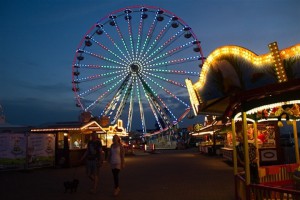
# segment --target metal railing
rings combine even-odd
[[[240,174],[235,176],[235,192],[236,200],[300,200],[300,190],[297,190],[295,186],[291,185],[289,185],[291,186],[286,188],[277,186],[268,186],[261,184],[251,184],[247,186],[246,187],[244,176],[243,178]]]

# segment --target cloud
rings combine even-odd
[[[62,102],[54,102],[50,100],[44,99],[43,100],[35,98],[23,98],[18,100],[14,99],[13,101],[7,100],[1,101],[3,108],[4,114],[6,117],[7,122],[14,124],[31,125],[38,125],[42,123],[50,122],[67,121],[75,121],[78,119],[79,113],[75,106],[71,106],[71,104]]]

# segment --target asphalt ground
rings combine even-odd
[[[111,170],[109,164],[105,162],[102,167],[100,173],[100,183],[98,191],[94,194],[89,193],[89,189],[91,184],[85,173],[85,167],[81,166],[72,168],[59,168],[36,169],[28,171],[12,171],[0,172],[0,200],[7,200],[90,200],[109,200],[113,199],[126,200],[222,200],[234,200],[234,182],[233,169],[221,156],[210,156],[201,154],[195,149],[189,149],[185,150],[162,150],[152,154],[145,153],[137,151],[135,155],[125,156],[126,166],[120,173],[120,185],[121,193],[116,197],[113,196],[113,180]],[[77,191],[72,193],[69,192],[65,193],[63,182],[71,180],[74,178],[78,179],[79,183]]]

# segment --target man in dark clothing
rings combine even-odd
[[[82,157],[81,160],[86,159],[86,170],[88,177],[92,180],[93,184],[91,189],[90,192],[92,193],[96,193],[99,181],[99,175],[100,167],[102,164],[102,146],[101,142],[98,138],[98,136],[96,132],[94,132],[91,134],[92,139],[88,142],[86,151]]]

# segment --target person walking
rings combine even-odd
[[[102,144],[100,140],[99,141],[98,136],[96,132],[93,132],[91,135],[91,139],[88,143],[87,145],[87,149],[81,158],[81,161],[86,160],[86,172],[88,177],[92,182],[92,186],[90,190],[91,193],[96,193],[99,182],[99,176],[100,168],[102,164],[103,161],[102,156]]]
[[[114,184],[114,188],[113,195],[116,196],[118,195],[120,191],[119,182],[119,176],[120,170],[124,168],[125,164],[125,158],[124,160],[125,154],[125,152],[123,146],[122,146],[120,137],[118,135],[114,135],[112,141],[114,143],[112,143],[108,157],[108,160],[111,166],[113,176]]]

